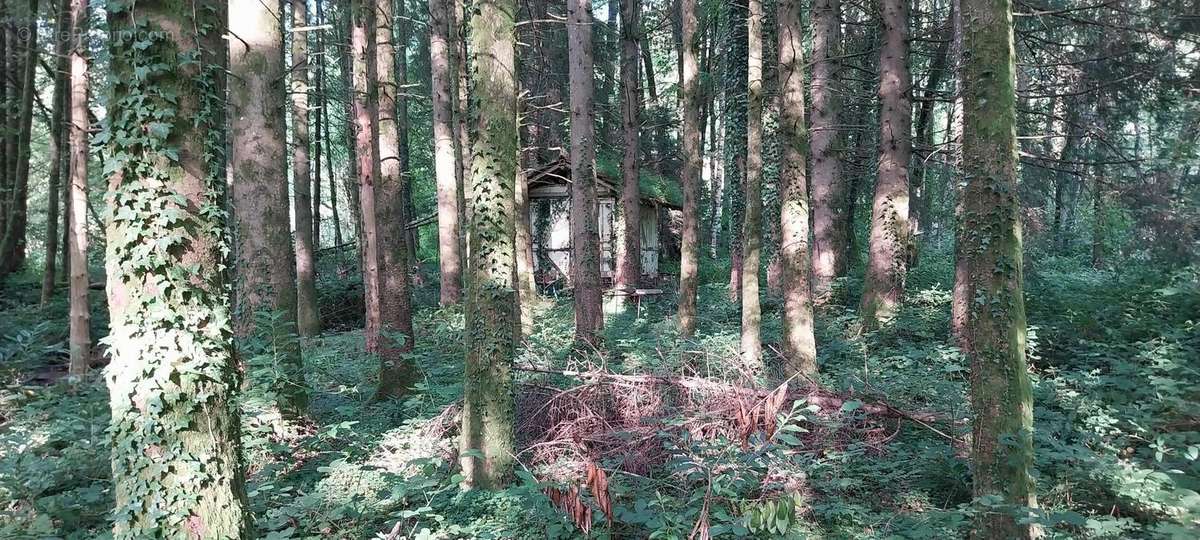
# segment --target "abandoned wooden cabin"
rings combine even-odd
[[[569,213],[570,204],[571,170],[569,160],[564,157],[529,172],[528,176],[531,228],[533,240],[535,274],[540,285],[547,286],[568,282],[570,273],[571,236]],[[640,185],[641,202],[640,209],[641,259],[642,281],[644,285],[656,286],[662,274],[661,264],[664,254],[665,235],[672,235],[670,213],[680,211],[680,204],[669,190],[644,177]],[[616,249],[620,249],[620,231],[624,231],[620,203],[621,180],[603,172],[598,167],[596,180],[598,229],[601,251],[601,278],[610,285],[614,273]]]

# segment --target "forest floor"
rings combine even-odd
[[[461,391],[463,311],[428,307],[418,310],[415,360],[425,377],[417,392],[404,401],[372,402],[376,360],[364,354],[353,310],[355,285],[325,266],[320,288],[328,333],[305,344],[306,374],[311,393],[310,423],[285,437],[273,430],[261,404],[248,397],[243,418],[250,500],[258,528],[265,538],[574,538],[590,527],[592,537],[684,538],[704,527],[714,537],[877,538],[947,538],[963,536],[973,514],[989,503],[970,500],[968,366],[948,338],[950,267],[923,266],[912,273],[905,308],[897,320],[880,331],[863,333],[845,299],[856,297],[858,281],[848,278],[818,312],[819,381],[789,380],[786,388],[749,389],[734,367],[739,312],[722,285],[703,286],[698,338],[681,342],[674,331],[671,295],[645,304],[641,316],[623,315],[607,321],[604,353],[572,354],[570,299],[549,299],[539,309],[536,332],[517,360],[519,473],[509,490],[460,493],[455,470],[456,407]],[[1200,268],[1166,274],[1128,266],[1110,273],[1085,269],[1079,260],[1045,257],[1027,269],[1030,359],[1034,381],[1036,466],[1040,512],[1025,517],[1043,523],[1050,538],[1196,538],[1200,526]],[[0,538],[98,538],[108,533],[111,498],[107,445],[108,403],[100,368],[79,385],[57,378],[65,359],[65,304],[37,307],[34,287],[16,283],[0,293]],[[764,341],[778,343],[777,302],[769,298],[764,307]],[[95,312],[94,335],[103,335],[106,315]],[[430,306],[433,292],[421,290],[416,304]]]

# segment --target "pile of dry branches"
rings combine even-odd
[[[564,389],[533,383],[522,384],[517,399],[517,434],[521,460],[528,465],[601,462],[617,464],[616,469],[643,476],[668,459],[663,439],[687,432],[692,440],[726,439],[746,444],[754,433],[763,433],[768,439],[774,434],[777,415],[798,400],[817,407],[816,415],[839,415],[847,402],[854,402],[857,418],[850,431],[833,438],[815,425],[805,443],[815,451],[855,438],[880,445],[895,436],[901,420],[907,419],[932,429],[933,414],[908,414],[882,402],[861,402],[850,396],[834,394],[813,385],[790,386],[787,382],[773,389],[750,388],[699,377],[666,377],[642,375],[623,375],[600,371],[580,372],[548,372],[578,380],[580,384]]]

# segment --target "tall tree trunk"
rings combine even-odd
[[[37,22],[38,0],[29,0],[26,26],[21,30],[24,53],[21,76],[21,100],[19,105],[15,160],[11,178],[13,178],[8,219],[0,246],[0,276],[23,267],[26,257],[26,233],[28,217],[28,181],[30,168],[33,101],[34,94],[40,90],[35,84],[36,67],[38,63]]]
[[[683,163],[680,172],[680,183],[683,194],[683,229],[681,235],[679,301],[678,313],[680,333],[684,338],[694,336],[696,329],[698,287],[699,283],[698,200],[699,195],[700,155],[699,139],[700,135],[699,110],[700,106],[698,53],[699,41],[698,6],[696,0],[682,0],[680,5],[682,48],[682,103],[683,123],[681,135],[683,155]]]
[[[726,122],[724,139],[725,145],[725,175],[729,197],[730,219],[729,239],[730,269],[729,292],[731,301],[739,301],[743,263],[742,237],[743,233],[745,175],[746,171],[747,85],[747,64],[746,9],[737,3],[726,4],[730,27],[725,58],[725,87],[726,105],[725,116]]]
[[[465,488],[500,488],[510,474],[513,460],[515,407],[511,371],[515,350],[514,240],[516,159],[518,149],[515,44],[516,0],[475,0],[470,35],[473,50],[490,52],[474,56],[472,63],[476,117],[472,166],[472,214],[468,226],[470,256],[465,336],[467,344],[460,452]]]
[[[395,55],[396,90],[395,95],[395,118],[397,134],[397,154],[399,169],[402,176],[399,210],[404,227],[399,231],[405,237],[406,259],[407,268],[411,270],[417,261],[417,253],[419,242],[418,230],[414,228],[409,229],[408,224],[416,217],[412,196],[412,178],[410,170],[411,156],[410,152],[408,99],[407,94],[408,74],[407,52],[411,34],[411,25],[405,0],[396,0],[395,16],[397,20]]]
[[[318,115],[320,119],[319,139],[323,144],[328,182],[328,196],[334,235],[334,246],[343,246],[343,241],[339,211],[337,184],[335,178],[332,151],[333,142],[330,134],[331,124],[329,109],[332,105],[332,101],[329,95],[329,85],[326,78],[326,59],[328,54],[327,33],[323,31],[319,35],[321,51],[317,81],[318,88],[317,92],[321,100],[321,106]],[[327,24],[323,6],[323,0],[315,0],[318,23],[323,26]]]
[[[953,69],[956,75],[956,88],[948,119],[949,152],[951,163],[951,188],[955,193],[955,236],[956,240],[954,249],[955,263],[951,302],[951,335],[956,345],[965,350],[966,346],[967,313],[971,299],[969,295],[967,258],[963,252],[963,247],[960,240],[966,232],[962,230],[965,224],[963,209],[964,195],[961,188],[963,171],[962,139],[963,135],[963,103],[964,85],[963,66],[965,57],[963,48],[964,38],[963,34],[964,28],[961,0],[951,0],[953,29],[952,46]]]
[[[403,396],[417,380],[416,367],[407,357],[414,344],[409,272],[406,212],[403,195],[407,188],[407,161],[401,157],[400,140],[400,120],[397,115],[397,95],[399,91],[392,24],[394,19],[393,0],[373,0],[375,13],[376,70],[378,85],[378,146],[379,172],[376,190],[378,215],[384,218],[377,220],[378,261],[380,268],[381,337],[379,385],[376,392],[376,398]],[[397,335],[402,336],[398,342],[392,337]]]
[[[908,97],[909,83],[907,35],[909,0],[883,0],[881,19],[883,42],[880,52],[880,153],[877,178],[872,209],[867,268],[860,310],[860,314],[867,328],[874,328],[894,317],[903,296],[910,244],[908,166],[911,150],[911,102]]]
[[[538,296],[534,272],[533,249],[533,238],[531,229],[530,206],[526,169],[522,158],[530,154],[521,151],[518,144],[517,169],[514,193],[515,225],[514,248],[515,252],[517,301],[519,305],[519,336],[523,339],[533,334],[534,326],[534,309]]]
[[[451,47],[456,45],[449,41],[450,23],[450,0],[429,0],[432,127],[434,162],[434,171],[436,179],[440,282],[440,305],[445,306],[456,304],[461,300],[462,262],[462,252],[460,243],[459,202],[462,186],[459,176],[456,172],[456,136],[453,121],[453,103],[457,96],[453,92],[451,65]]]
[[[362,228],[361,191],[358,149],[356,137],[356,121],[352,96],[354,94],[352,78],[353,61],[351,48],[347,46],[336,47],[339,52],[339,67],[341,72],[344,94],[345,127],[344,131],[347,155],[347,174],[343,178],[346,197],[350,205],[353,237],[357,242],[356,251],[359,261],[363,260],[363,247],[365,243]],[[349,13],[343,10],[340,28],[344,31],[339,40],[340,44],[349,44],[352,21]]]
[[[352,107],[361,217],[360,235],[364,291],[366,352],[378,355],[381,351],[382,316],[381,311],[381,262],[376,206],[377,190],[376,183],[380,176],[377,73],[376,10],[372,0],[350,0],[348,14],[350,18],[349,49],[352,70],[350,102]]]
[[[87,252],[88,244],[87,219],[89,135],[90,125],[88,114],[88,66],[86,41],[81,37],[87,33],[88,23],[87,0],[70,0],[71,37],[69,63],[69,138],[70,146],[69,169],[69,213],[67,221],[69,263],[69,373],[73,376],[82,376],[87,372],[91,355],[89,284]]]
[[[10,119],[10,94],[9,90],[10,82],[16,78],[11,72],[16,66],[11,63],[9,58],[10,52],[8,45],[12,33],[8,24],[0,24],[0,125],[8,127]],[[5,235],[8,222],[8,209],[12,178],[8,175],[9,161],[8,143],[10,137],[7,131],[0,131],[0,243]],[[11,15],[6,0],[0,0],[0,17],[7,21]]]
[[[462,219],[470,220],[470,183],[467,179],[471,173],[471,149],[468,126],[470,115],[469,93],[470,85],[467,69],[469,59],[467,38],[468,40],[465,0],[451,0],[452,4],[450,34],[453,58],[451,64],[454,71],[454,125],[456,141],[459,190],[459,206]],[[469,257],[466,244],[466,238],[460,228],[459,242],[462,250],[467,252],[464,256]]]
[[[567,25],[569,52],[570,104],[571,118],[570,123],[571,201],[570,205],[571,255],[571,278],[574,291],[575,337],[577,343],[594,344],[603,323],[601,304],[600,251],[598,234],[596,189],[593,84],[594,79],[591,28],[593,19],[589,0],[568,0]]]
[[[621,249],[617,250],[618,259],[614,282],[616,289],[627,290],[637,289],[641,276],[641,223],[639,177],[638,166],[641,92],[638,82],[638,43],[640,0],[621,0],[621,16],[620,39],[621,43],[620,82],[622,122],[624,138],[622,165],[621,218],[623,225],[622,230]],[[610,0],[610,10],[615,7],[616,1]]]
[[[763,105],[762,85],[763,69],[763,13],[762,0],[749,0],[747,24],[747,88],[748,106],[746,134],[747,152],[744,191],[745,214],[743,223],[741,289],[741,349],[742,365],[751,373],[758,375],[762,373],[761,312],[759,289],[759,273],[762,238],[761,216],[762,208],[761,189],[762,185]]]
[[[827,292],[833,280],[845,274],[848,267],[846,253],[852,226],[845,211],[846,201],[846,182],[842,175],[838,128],[841,106],[836,85],[840,76],[841,50],[841,27],[840,0],[814,0],[812,25],[813,77],[811,84],[812,107],[811,130],[811,155],[813,214],[813,262],[814,288],[821,293]]]
[[[721,119],[721,115],[716,113],[714,104],[714,112],[710,116],[710,161],[709,166],[712,185],[710,193],[710,227],[709,250],[710,258],[716,259],[721,236],[726,187],[723,163],[718,157],[724,151],[724,123]]]
[[[1037,505],[1033,478],[1032,399],[1026,360],[1026,321],[1023,296],[1021,218],[1018,194],[1015,98],[1015,63],[1011,3],[1007,0],[961,0],[962,19],[965,26],[963,66],[963,160],[967,181],[963,197],[965,225],[959,229],[960,257],[965,260],[967,297],[973,299],[966,313],[964,350],[971,362],[972,450],[974,494],[976,498],[991,497],[1017,508],[979,513],[973,537],[990,539],[1033,538],[1040,535],[1037,526],[1017,521],[1016,516]]]
[[[295,245],[296,265],[297,303],[296,323],[299,336],[310,337],[319,334],[321,329],[315,281],[315,240],[313,236],[312,183],[309,156],[309,121],[310,117],[308,83],[310,67],[308,54],[307,31],[296,31],[308,25],[307,0],[290,0],[292,9],[291,62],[291,94],[293,135],[292,156],[294,195]]]
[[[938,45],[930,64],[928,74],[925,81],[925,89],[916,121],[917,155],[913,163],[912,186],[912,213],[910,223],[912,235],[912,257],[911,264],[916,265],[920,254],[919,242],[924,240],[930,221],[929,211],[930,205],[927,182],[929,171],[927,163],[934,153],[932,124],[934,108],[937,102],[936,96],[947,71],[946,66],[952,40],[953,14],[942,26],[940,34],[943,39]]]
[[[317,101],[316,114],[311,116],[315,132],[312,138],[312,147],[314,163],[311,192],[312,244],[314,251],[314,263],[316,259],[315,253],[320,250],[323,164],[324,159],[323,152],[323,117],[327,102],[324,93],[323,77],[325,49],[321,31],[314,39],[317,61],[313,65],[316,75],[312,77],[314,86],[314,96]],[[315,19],[316,26],[322,26],[323,22],[319,14]],[[310,107],[310,115],[314,108]]]
[[[781,200],[780,249],[783,277],[782,350],[787,374],[800,373],[811,376],[817,372],[811,285],[811,257],[809,239],[809,209],[805,154],[807,143],[804,114],[803,60],[803,32],[800,0],[781,0],[778,8],[779,40],[779,69],[778,80],[782,145],[782,162],[780,166]]]
[[[154,142],[123,143],[120,137],[111,139],[110,152],[128,156],[109,178],[108,202],[113,210],[107,229],[107,282],[111,327],[107,379],[111,409],[111,458],[115,505],[114,538],[251,538],[252,528],[244,482],[239,420],[238,377],[233,348],[225,273],[224,214],[224,79],[227,43],[223,38],[226,14],[223,2],[198,11],[180,3],[143,0],[134,4],[108,4],[114,86],[107,116],[114,127],[135,133],[157,121],[166,124],[148,131]],[[86,106],[81,85],[71,108],[82,116]],[[73,0],[73,20],[82,21],[86,0]],[[82,45],[78,43],[71,65],[83,70]],[[86,158],[87,145],[75,145],[72,151]],[[143,80],[132,75],[138,68],[150,70]],[[173,88],[172,100],[157,92]],[[87,35],[76,24],[73,36]],[[176,62],[176,58],[194,58],[195,62]],[[148,234],[158,242],[147,245]],[[281,95],[272,99],[282,106]]]
[[[229,44],[230,89],[229,96],[232,202],[236,243],[234,323],[239,340],[239,354],[250,363],[251,384],[273,397],[283,416],[296,417],[303,414],[308,403],[301,354],[296,332],[297,293],[295,255],[289,233],[285,107],[287,90],[284,65],[281,2],[238,2],[236,11],[230,19],[230,32],[238,37]]]
[[[63,166],[68,152],[64,152],[67,141],[67,132],[64,116],[67,106],[68,83],[67,72],[69,68],[67,62],[68,40],[63,38],[70,31],[70,18],[71,0],[61,0],[57,6],[54,45],[53,51],[55,55],[54,71],[51,75],[54,81],[54,89],[52,109],[49,125],[50,136],[48,161],[50,169],[48,179],[45,259],[40,301],[41,305],[45,306],[51,301],[56,283],[56,259],[59,247],[59,229],[61,190]],[[62,228],[67,229],[65,221]]]
[[[1102,269],[1105,264],[1105,244],[1106,224],[1104,204],[1104,186],[1105,182],[1103,165],[1095,165],[1093,169],[1092,202],[1093,210],[1091,253],[1091,266],[1095,269]]]

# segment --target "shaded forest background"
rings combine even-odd
[[[209,78],[158,65],[174,42],[143,33],[132,2],[6,1],[0,67],[0,538],[119,536],[141,504],[137,488],[119,487],[125,436],[107,381],[155,364],[115,351],[112,278],[133,259],[114,197],[166,149],[121,138],[158,137],[192,154],[230,216],[228,250],[197,274],[232,289],[172,313],[228,311],[233,353],[213,360],[235,384],[226,384],[243,446],[246,510],[264,538],[960,538],[989,515],[1054,538],[1193,538],[1200,526],[1200,8],[1194,0],[1012,2],[1016,168],[1011,187],[1024,240],[995,274],[1022,267],[1027,325],[1020,324],[1033,406],[1032,431],[997,435],[1002,455],[1028,436],[1037,509],[980,497],[972,463],[972,373],[980,373],[959,333],[958,310],[985,303],[960,296],[966,193],[979,163],[963,161],[965,71],[983,50],[963,46],[977,20],[964,21],[958,1],[515,1],[515,182],[561,158],[573,163],[572,174],[631,178],[643,194],[684,210],[662,210],[658,280],[642,281],[639,270],[616,269],[612,282],[545,282],[515,259],[511,453],[503,488],[459,491],[477,475],[460,447],[464,394],[471,391],[475,210],[491,216],[484,195],[471,194],[477,122],[496,112],[477,57],[479,15],[497,3],[398,0],[376,21],[376,3],[294,0],[266,9],[278,24],[256,26],[231,3],[227,27],[197,25],[192,38],[235,50],[259,31],[279,47],[277,64],[223,56],[229,119],[210,116],[214,88],[182,86],[191,129],[139,97]],[[812,259],[807,343],[785,318],[789,135],[803,134],[804,237]],[[911,147],[901,159],[907,224],[888,259],[901,262],[898,273],[871,275],[889,148]],[[238,111],[277,110],[264,124],[282,135],[265,151],[240,144]],[[799,14],[800,55],[781,60],[781,15],[789,5]],[[581,80],[590,80],[593,135],[582,137],[573,118]],[[534,205],[523,241],[518,201],[514,245],[539,245],[548,217]],[[653,290],[634,304],[600,314],[601,289]],[[886,93],[890,42],[910,83]],[[396,127],[391,147],[363,120],[372,95],[380,125]],[[793,64],[802,78],[798,105],[789,108],[786,76]],[[761,250],[757,271],[744,272],[747,229]],[[353,41],[354,30],[381,27],[391,41]],[[365,61],[390,44],[390,75]],[[761,31],[758,79],[750,71],[753,30]],[[581,79],[576,62],[587,42],[594,66]],[[910,123],[890,140],[880,124]],[[889,35],[889,8],[907,10]],[[306,85],[296,87],[297,66],[308,66]],[[157,211],[130,204],[148,224]],[[364,174],[384,179],[364,192]]]

